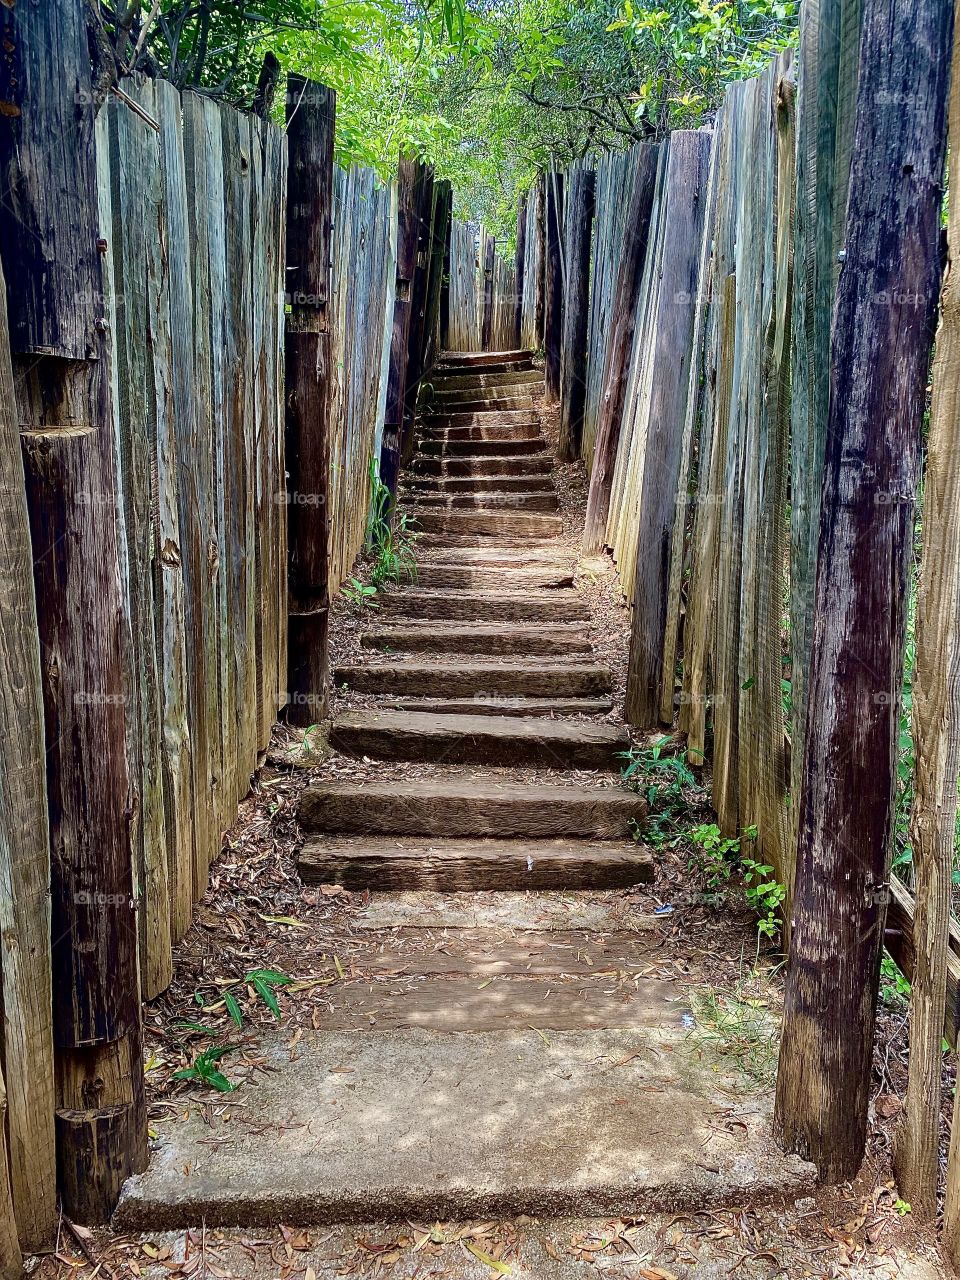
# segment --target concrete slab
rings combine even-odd
[[[649,1026],[630,1029],[546,1033],[533,1029],[467,1034],[418,1030],[315,1033],[291,1048],[281,1029],[262,1045],[265,1073],[231,1097],[203,1095],[156,1124],[160,1134],[149,1170],[125,1185],[115,1224],[122,1229],[171,1229],[204,1221],[210,1226],[390,1221],[533,1215],[671,1212],[798,1194],[814,1184],[813,1168],[775,1150],[768,1138],[770,1099],[745,1097],[743,1079],[704,1059],[683,1030],[683,1006],[658,1003]]]

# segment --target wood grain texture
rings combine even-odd
[[[0,39],[4,53],[0,66],[0,180],[5,196],[0,205],[0,231],[9,282],[18,281],[8,298],[11,349],[16,353],[34,353],[81,360],[96,354],[95,324],[103,319],[104,303],[96,246],[98,236],[95,170],[78,164],[76,158],[93,152],[95,111],[84,9],[70,0],[53,0],[44,4],[3,5],[0,14]]]
[[[578,162],[567,175],[567,207],[564,228],[564,252],[566,292],[562,323],[560,385],[560,424],[557,452],[560,462],[570,462],[580,458],[587,389],[587,345],[590,310],[590,272],[593,224],[595,208],[596,173],[584,162]]]
[[[334,368],[330,324],[330,264],[333,205],[333,154],[335,96],[332,90],[301,77],[290,76],[288,86],[288,125],[289,181],[286,236],[287,278],[292,306],[286,322],[285,350],[286,458],[289,573],[288,719],[294,724],[309,725],[324,717],[328,703],[329,666],[328,643],[330,533],[330,445]],[[402,387],[394,398],[398,431],[402,416]]]
[[[307,788],[300,804],[299,818],[303,831],[374,835],[389,834],[426,835],[445,837],[518,837],[614,840],[629,837],[632,823],[642,821],[647,805],[641,797],[618,787],[540,786],[526,784],[494,785],[484,782],[459,781],[418,783],[391,782],[366,784],[360,793],[351,783],[325,783]]]
[[[545,842],[490,840],[472,841],[434,840],[425,845],[399,845],[395,839],[379,841],[358,839],[335,841],[311,840],[300,852],[296,869],[305,883],[338,883],[350,889],[393,892],[412,891],[449,892],[539,890],[612,889],[647,882],[653,878],[654,868],[650,853],[634,844],[564,840]]]
[[[0,859],[0,929],[5,940],[2,965],[3,1067],[9,1081],[3,1118],[8,1147],[0,1167],[0,1178],[6,1179],[7,1153],[17,1229],[25,1249],[39,1249],[51,1242],[56,1224],[56,1182],[53,1116],[55,1102],[53,1065],[49,835],[44,760],[45,742],[37,614],[33,580],[31,542],[19,440],[19,422],[6,322],[5,283],[0,269],[0,561],[0,718],[6,762],[0,773],[0,826],[4,833],[3,855]],[[12,1257],[8,1229],[0,1231],[0,1260],[5,1266]],[[4,1187],[0,1185],[0,1204],[4,1204]]]
[[[939,221],[949,66],[939,54],[951,37],[953,15],[941,4],[914,4],[909,12],[885,0],[866,0],[860,54],[860,76],[845,237],[845,258],[838,285],[831,353],[831,375],[807,730],[805,737],[795,904],[775,1118],[782,1145],[810,1157],[828,1181],[853,1177],[863,1155],[885,898],[908,572],[924,392],[939,282]]]
[[[382,618],[400,612],[424,619],[523,621],[563,622],[589,619],[589,608],[582,595],[575,590],[561,589],[505,593],[500,591],[430,590],[405,586],[383,592]]]
[[[904,1109],[893,1152],[899,1193],[908,1200],[918,1220],[931,1220],[937,1215],[943,1028],[947,993],[953,862],[960,767],[960,433],[960,278],[960,204],[954,194],[949,200],[946,265],[936,343],[923,495],[923,546],[917,595],[915,632],[916,652],[912,710],[916,776],[910,835],[913,858],[915,908],[912,924],[914,960],[911,982],[909,1072]],[[960,12],[955,11],[948,128],[949,153],[947,183],[950,194],[960,190]],[[956,1259],[960,1251],[960,1137],[953,1145],[953,1168],[948,1167],[944,1241]]]
[[[545,188],[544,332],[545,403],[556,406],[560,401],[562,333],[564,304],[564,275],[563,252],[564,230],[564,176],[554,169],[544,176]]]
[[[131,825],[140,936],[141,981],[144,998],[152,998],[167,986],[172,975],[170,908],[162,770],[160,687],[152,555],[155,530],[154,460],[156,452],[156,411],[148,317],[153,314],[148,263],[159,240],[159,207],[162,196],[159,136],[122,103],[110,101],[98,117],[98,165],[102,174],[99,184],[103,226],[109,227],[110,253],[104,256],[105,293],[114,337],[113,353],[115,470],[118,488],[118,530],[124,598],[124,653],[127,713],[125,720],[129,773],[134,796]]]
[[[361,636],[361,646],[397,653],[412,652],[502,655],[508,657],[523,655],[570,655],[591,653],[590,639],[580,628],[566,624],[529,626],[511,623],[420,623],[410,618],[365,629]]]
[[[679,492],[682,437],[690,372],[712,136],[703,132],[678,131],[671,135],[664,192],[666,224],[658,286],[659,296],[647,340],[652,346],[652,389],[646,421],[638,427],[645,432],[643,473],[639,496],[639,521],[626,708],[627,720],[646,729],[659,723],[662,665],[673,527]]]
[[[624,228],[624,243],[611,319],[611,334],[606,353],[603,380],[602,407],[597,420],[596,436],[583,538],[584,555],[596,554],[603,546],[610,506],[610,495],[623,415],[627,365],[631,354],[636,321],[636,304],[647,253],[660,150],[654,145],[641,144],[630,202]]]
[[[552,666],[539,663],[500,663],[446,664],[434,662],[393,662],[338,667],[335,671],[336,682],[358,692],[383,693],[411,696],[465,696],[493,694],[517,694],[533,697],[558,697],[589,696],[610,692],[612,675],[607,667],[575,663]]]

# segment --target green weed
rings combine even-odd
[[[757,916],[757,930],[760,935],[772,939],[779,935],[782,925],[780,909],[786,896],[786,888],[775,879],[773,867],[752,856],[746,849],[744,841],[756,841],[757,830],[755,826],[746,827],[740,837],[724,837],[716,824],[702,824],[689,831],[688,837],[698,853],[691,856],[689,865],[704,872],[710,889],[716,898],[738,876],[748,903]]]
[[[698,788],[697,780],[681,754],[666,755],[665,748],[670,739],[666,737],[652,747],[644,748],[631,747],[627,752],[619,753],[626,763],[620,771],[624,782],[645,797],[649,812],[646,825],[642,832],[635,831],[635,836],[650,844],[661,845],[679,837],[681,832],[680,819],[688,813],[690,807],[686,792]]]
[[[197,1055],[191,1065],[172,1074],[174,1079],[201,1083],[223,1093],[232,1091],[235,1087],[219,1068],[219,1062],[231,1050],[231,1046],[219,1045],[205,1050]]]
[[[694,1037],[719,1055],[732,1058],[740,1070],[759,1085],[769,1088],[775,1080],[778,1054],[776,1021],[771,1017],[766,1000],[751,993],[741,981],[731,991],[709,988],[692,994],[691,1007],[697,1026]]]
[[[351,576],[346,584],[341,587],[341,595],[357,607],[362,608],[378,608],[379,606],[375,599],[379,589],[373,585],[366,585],[358,578]]]

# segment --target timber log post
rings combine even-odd
[[[563,175],[553,169],[545,177],[545,251],[544,270],[545,292],[544,315],[545,391],[545,404],[557,405],[560,399],[561,381],[561,352],[564,298],[564,271],[563,256],[564,222]]]
[[[573,462],[580,457],[586,397],[588,323],[589,319],[591,243],[595,206],[595,170],[577,167],[569,177],[565,223],[566,294],[563,308],[560,369],[560,419],[558,458],[563,463]]]
[[[287,136],[289,157],[286,236],[286,289],[288,306],[285,335],[285,418],[289,563],[288,698],[287,717],[291,724],[307,726],[323,718],[327,711],[329,687],[329,425],[333,376],[329,319],[333,192],[333,156],[336,100],[333,90],[298,75],[287,77]]]
[[[5,199],[0,207],[0,238],[9,287],[10,336],[17,381],[36,590],[46,742],[47,790],[51,844],[53,1034],[55,1045],[57,1159],[65,1212],[81,1222],[102,1222],[111,1214],[123,1178],[146,1167],[147,1139],[142,1067],[137,912],[134,890],[131,824],[138,801],[126,759],[124,646],[128,642],[119,564],[108,324],[105,318],[94,138],[94,99],[83,7],[72,0],[4,8],[0,96],[5,104],[0,144]],[[38,1182],[29,1188],[38,1229],[54,1211],[46,1170],[37,1164]],[[26,1068],[35,1075],[49,1070],[42,1054]]]
[[[439,340],[439,320],[444,268],[449,241],[450,222],[452,210],[452,187],[448,181],[437,183],[429,254],[429,269],[424,318],[424,348],[422,376],[431,371],[438,358],[438,351],[443,347]]]
[[[446,220],[442,246],[441,277],[439,291],[438,348],[440,352],[449,349],[450,298],[450,273],[451,261],[450,254],[453,219],[453,193],[451,184],[444,184],[448,187]]]
[[[610,324],[611,332],[604,370],[602,398],[598,418],[594,456],[583,535],[583,553],[594,556],[604,547],[613,475],[623,416],[628,370],[636,321],[636,310],[646,256],[657,176],[660,147],[655,144],[638,144],[638,162],[624,232],[624,243]]]
[[[535,213],[534,226],[536,247],[535,256],[537,271],[534,290],[534,346],[542,347],[544,339],[545,307],[546,216],[546,208],[545,175],[541,172],[536,179],[534,196],[535,202]]]
[[[383,434],[380,459],[380,480],[395,498],[399,476],[406,395],[413,285],[416,265],[419,225],[416,206],[417,163],[412,155],[402,154],[398,166],[398,213],[396,287]]]
[[[408,357],[404,398],[405,402],[400,465],[407,466],[415,451],[414,420],[421,382],[426,369],[427,325],[427,307],[430,282],[430,262],[433,245],[433,226],[436,213],[437,188],[432,167],[418,162],[414,201],[417,239],[415,263],[411,294],[411,310],[408,343]]]
[[[488,351],[492,349],[492,327],[493,317],[495,254],[496,242],[494,236],[481,230],[481,263],[483,288],[482,299],[481,350]]]
[[[514,330],[515,337],[514,344],[515,349],[521,349],[522,345],[524,285],[526,268],[526,244],[528,197],[525,195],[520,198],[518,210],[515,264],[515,274],[516,288]]]
[[[940,217],[950,60],[941,53],[950,47],[953,4],[925,0],[906,7],[895,0],[865,0],[856,117],[843,255],[834,310],[825,462],[799,820],[796,883],[774,1125],[781,1146],[812,1161],[828,1183],[854,1178],[864,1154],[878,988],[886,912],[904,640],[925,390],[940,279]]]

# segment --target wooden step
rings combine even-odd
[[[417,565],[416,584],[422,588],[497,591],[528,590],[532,588],[550,589],[573,586],[573,566],[534,565],[516,569],[494,566],[490,567],[452,562],[423,562]]]
[[[511,658],[527,655],[557,656],[573,656],[591,653],[590,638],[583,631],[582,624],[548,624],[530,625],[497,622],[472,624],[435,622],[425,623],[419,619],[395,617],[388,624],[369,627],[361,633],[360,647],[398,653],[425,653],[471,655],[504,655]]]
[[[526,395],[504,394],[487,389],[473,390],[463,390],[436,394],[430,403],[430,411],[435,413],[444,412],[481,412],[491,409],[540,409],[542,405],[542,392]]]
[[[488,890],[537,890],[616,889],[653,880],[654,862],[649,851],[633,842],[568,840],[534,841],[493,839],[477,840],[447,839],[398,842],[395,838],[356,837],[344,839],[313,838],[301,848],[297,866],[302,879],[306,884],[335,883],[352,890],[454,892]]]
[[[527,438],[495,439],[461,439],[425,438],[420,441],[419,456],[424,457],[514,457],[518,455],[540,455],[544,450],[544,439],[538,434]]]
[[[590,616],[588,603],[580,593],[571,589],[548,589],[509,593],[493,591],[438,590],[416,587],[391,587],[381,592],[380,617],[401,613],[424,620],[527,622],[560,622],[587,621]]]
[[[418,454],[413,461],[414,471],[427,476],[442,477],[499,476],[503,475],[518,476],[537,474],[549,475],[553,468],[553,457],[545,451],[521,456],[497,456],[462,457]]]
[[[466,352],[458,351],[442,351],[437,364],[441,368],[461,367],[466,368],[485,368],[499,364],[531,360],[533,353],[528,347],[495,351]]]
[[[445,494],[441,493],[418,493],[412,496],[417,507],[438,510],[491,510],[504,509],[554,512],[560,508],[556,493],[551,490],[538,491],[462,493]]]
[[[496,388],[534,384],[543,384],[544,378],[542,372],[531,368],[526,369],[517,368],[504,371],[490,370],[486,372],[439,372],[433,380],[434,390],[466,390]]]
[[[422,697],[418,698],[386,697],[381,704],[387,709],[438,714],[538,716],[558,717],[607,715],[612,709],[613,704],[611,696],[592,698],[536,698],[498,694],[478,695],[469,698]]]
[[[437,511],[421,510],[415,514],[415,528],[418,532],[444,534],[467,534],[485,536],[494,538],[517,535],[541,539],[560,538],[563,529],[561,515],[552,513],[520,512],[497,510]]]
[[[496,406],[469,412],[446,410],[422,415],[421,425],[428,438],[492,439],[535,438],[540,434],[541,417],[538,411],[531,409],[503,409]]]
[[[405,477],[405,488],[411,492],[463,493],[496,492],[555,492],[553,478],[547,473],[536,473],[528,475],[446,476],[432,476],[412,475]]]
[[[342,712],[332,723],[329,741],[332,748],[356,758],[366,757],[386,760],[433,761],[449,764],[482,764],[502,766],[538,766],[561,769],[618,769],[622,762],[618,755],[629,747],[629,735],[624,727],[585,721],[554,721],[538,717],[451,715],[364,709]]]
[[[361,693],[414,696],[467,696],[500,694],[553,699],[609,695],[612,685],[611,671],[607,667],[592,663],[547,664],[524,662],[450,664],[423,662],[372,662],[364,665],[344,664],[334,670],[335,683]]]
[[[474,413],[450,414],[424,419],[421,424],[421,440],[438,441],[449,441],[478,440],[493,441],[540,440],[542,448],[544,443],[539,416],[523,411],[524,417],[515,421],[485,421],[487,417],[498,419],[505,415],[489,415]]]
[[[643,797],[618,785],[602,787],[506,783],[460,778],[453,780],[390,781],[379,782],[321,781],[304,789],[297,817],[304,833],[434,835],[452,839],[470,837],[624,840],[631,837],[635,825],[642,825],[647,807]]]
[[[437,562],[486,568],[496,566],[521,568],[538,566],[560,567],[573,570],[574,562],[565,548],[533,546],[526,539],[483,539],[479,538],[443,539],[430,535],[425,535],[415,543],[418,563],[431,564]]]

